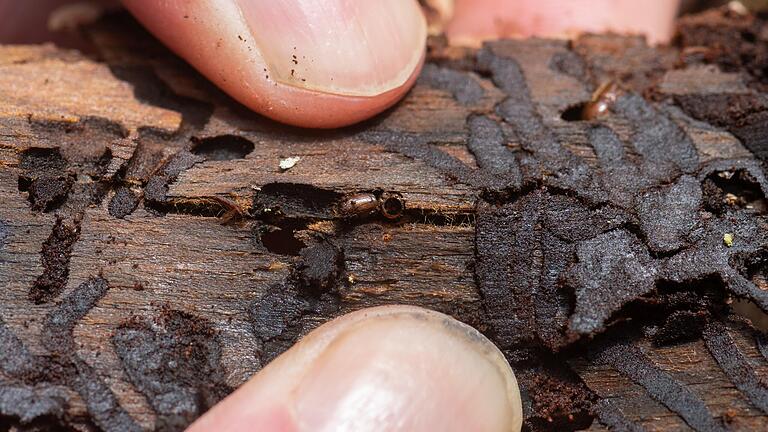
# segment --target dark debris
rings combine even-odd
[[[140,431],[139,427],[123,408],[110,388],[90,365],[78,356],[73,331],[75,326],[96,304],[107,292],[109,288],[107,281],[99,277],[92,277],[78,286],[55,308],[46,316],[41,336],[42,342],[52,355],[44,367],[46,375],[66,384],[79,393],[86,405],[93,422],[103,430]]]
[[[164,309],[152,320],[134,319],[121,325],[112,337],[113,345],[131,382],[146,398],[157,414],[156,429],[164,431],[180,431],[233,390],[225,382],[226,376],[220,365],[221,343],[211,323],[204,319],[176,310]]]
[[[34,282],[29,293],[29,299],[35,303],[45,303],[59,295],[65,287],[69,276],[69,262],[73,247],[80,234],[80,220],[69,221],[58,216],[51,233],[42,246],[41,257],[43,272]]]
[[[261,298],[251,303],[248,311],[254,333],[262,346],[259,353],[261,361],[265,364],[292,346],[300,335],[305,334],[311,324],[307,319],[319,315],[334,315],[339,309],[340,300],[339,293],[341,278],[345,273],[344,264],[344,250],[325,238],[316,238],[308,241],[309,245],[303,245],[285,281],[270,286]]]

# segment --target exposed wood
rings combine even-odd
[[[688,47],[650,48],[634,37],[588,36],[573,42],[542,40],[494,42],[478,53],[431,43],[429,62],[415,89],[395,108],[364,124],[338,131],[307,131],[278,125],[252,114],[215,89],[122,15],[89,29],[97,54],[94,58],[48,46],[0,47],[0,341],[0,427],[38,430],[53,425],[79,430],[180,430],[308,331],[337,315],[377,304],[408,303],[443,311],[478,328],[499,344],[517,370],[524,394],[528,430],[761,430],[768,427],[767,349],[759,332],[729,311],[731,297],[744,297],[765,308],[768,249],[765,194],[768,188],[758,147],[766,140],[755,117],[766,113],[768,95],[753,72],[719,69],[717,59],[676,61]],[[390,221],[378,211],[354,217],[343,213],[340,202],[351,193],[399,194],[406,206],[402,216]],[[613,111],[594,120],[565,121],[562,113],[589,101],[593,91],[609,79],[620,83],[624,93]],[[724,232],[735,232],[735,247],[722,245]],[[300,157],[293,167],[280,169],[281,159]],[[162,398],[181,408],[173,413]],[[730,338],[714,337],[725,328]],[[610,258],[626,252],[618,264]]]

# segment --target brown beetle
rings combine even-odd
[[[356,193],[346,196],[343,200],[340,206],[340,211],[343,216],[363,216],[375,212],[379,207],[379,202],[376,196],[371,193]]]
[[[378,196],[373,193],[357,193],[346,196],[340,204],[339,210],[342,216],[347,217],[366,216],[378,211],[387,219],[396,219],[401,216],[405,208],[405,202],[400,194],[385,192]]]
[[[609,81],[604,83],[599,87],[595,91],[592,95],[590,102],[586,103],[582,109],[581,118],[584,120],[592,120],[606,113],[617,99],[621,93],[619,86],[614,81]]]

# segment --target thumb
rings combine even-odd
[[[520,431],[522,420],[520,393],[513,372],[499,350],[477,331],[443,314],[410,306],[386,306],[357,311],[321,326],[267,366],[242,387],[194,423],[188,431],[319,431]]]
[[[312,0],[166,0],[125,0],[124,4],[151,32],[231,96],[252,109],[276,120],[300,126],[329,128],[347,125],[368,118],[394,104],[413,85],[424,58],[426,35],[426,23],[416,0],[331,0],[319,2]]]

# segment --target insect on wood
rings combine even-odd
[[[622,92],[616,83],[612,81],[608,81],[599,86],[592,95],[590,102],[586,103],[582,110],[581,117],[585,120],[592,120],[606,113],[617,99]]]
[[[378,195],[370,192],[348,194],[342,201],[339,207],[341,215],[347,217],[354,217],[367,216],[379,211],[386,219],[396,219],[401,216],[405,208],[405,202],[400,194],[387,192]]]

